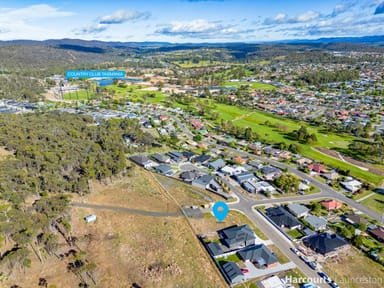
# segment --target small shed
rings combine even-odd
[[[96,215],[92,214],[90,215],[89,215],[85,217],[84,218],[85,222],[87,223],[94,222],[96,219],[97,218]]]

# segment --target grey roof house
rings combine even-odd
[[[207,189],[212,181],[214,181],[214,176],[207,174],[201,176],[196,179],[193,180],[191,184],[194,186],[198,187],[202,189]]]
[[[312,226],[315,231],[324,230],[326,229],[327,225],[327,220],[323,219],[325,218],[314,216],[316,215],[308,215],[305,219],[306,222],[308,222],[308,224]]]
[[[253,230],[246,224],[245,225],[239,226],[234,226],[228,227],[218,231],[217,232],[221,240],[224,245],[231,249],[235,249],[240,247],[244,247],[255,244],[256,236]]]
[[[237,182],[241,184],[241,183],[252,180],[256,180],[257,178],[253,173],[248,171],[243,171],[245,172],[242,172],[233,176],[233,177]]]
[[[310,209],[309,209],[305,206],[301,204],[297,203],[287,204],[287,208],[294,216],[299,217],[303,217],[307,215]]]
[[[260,169],[260,170],[263,175],[265,180],[272,180],[280,176],[282,172],[281,170],[275,167],[271,166],[265,166]]]
[[[174,171],[173,171],[171,166],[164,164],[160,164],[162,165],[155,166],[154,168],[156,172],[164,175],[170,176],[174,174]]]
[[[261,245],[255,245],[249,246],[237,252],[240,258],[244,261],[250,261],[255,264],[256,264],[260,267],[265,267],[269,268],[278,264],[278,261],[276,257],[264,244],[259,244]]]
[[[337,234],[329,234],[328,232],[324,232],[322,233],[313,235],[306,238],[304,238],[303,243],[308,247],[312,249],[312,250],[325,256],[329,256],[333,254],[339,250],[349,247],[348,242]]]
[[[218,170],[226,165],[226,162],[222,159],[220,158],[216,160],[208,163],[206,165],[207,167],[215,170]]]
[[[196,179],[199,175],[198,172],[192,171],[185,171],[181,173],[179,177],[184,181],[187,182],[191,182]]]
[[[156,161],[160,163],[170,163],[170,159],[171,160],[169,156],[158,153],[156,153],[152,155],[152,158]]]
[[[148,156],[142,155],[138,155],[134,156],[131,156],[129,159],[135,163],[147,169],[155,165],[156,164],[147,157]]]
[[[242,272],[238,266],[235,262],[227,262],[221,266],[225,274],[227,280],[230,285],[233,285],[238,284],[245,280],[245,278]]]
[[[288,228],[292,230],[297,228],[301,228],[302,226],[301,222],[300,222],[291,214],[287,211],[281,206],[277,206],[279,207],[274,207],[268,208],[266,214],[278,227],[283,228]]]
[[[211,156],[206,154],[202,154],[202,155],[197,156],[192,159],[192,162],[195,163],[204,163],[208,161],[211,157]]]

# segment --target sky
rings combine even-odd
[[[0,5],[0,40],[32,39],[37,40],[72,38],[88,40],[117,41],[128,42],[155,41],[179,43],[216,42],[254,42],[293,39],[315,39],[325,37],[341,37],[379,35],[384,35],[384,0],[321,0],[317,1],[301,0],[142,0],[75,0],[48,0],[44,1],[28,0],[1,0]]]

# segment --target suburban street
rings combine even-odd
[[[291,173],[296,175],[308,181],[321,191],[314,194],[293,196],[271,199],[256,200],[242,192],[223,176],[223,181],[237,197],[238,201],[234,203],[228,203],[230,210],[234,210],[244,214],[283,252],[305,275],[311,279],[316,279],[316,284],[320,287],[329,287],[329,285],[322,282],[316,271],[312,269],[294,253],[289,249],[293,246],[291,241],[287,238],[275,227],[270,223],[260,214],[256,210],[257,205],[276,204],[291,202],[309,201],[324,198],[332,198],[345,203],[351,207],[360,211],[372,218],[380,222],[382,221],[382,217],[368,208],[336,191],[327,185],[322,183],[309,175],[287,164],[268,158],[262,157],[240,150],[214,143],[218,148],[225,149],[238,155],[264,162],[268,162],[272,165],[281,169],[285,169]],[[189,129],[176,117],[172,116],[180,128],[188,137],[192,139],[193,135]],[[203,142],[208,145],[214,144],[208,139],[204,139]]]

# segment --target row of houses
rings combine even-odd
[[[253,230],[247,225],[247,224],[239,226],[231,226],[218,231],[219,241],[204,243],[207,249],[213,259],[222,259],[229,255],[236,254],[240,260],[248,263],[252,263],[257,269],[266,269],[276,267],[279,263],[276,255],[263,244],[257,244],[257,238]],[[224,261],[219,264],[224,277],[231,286],[242,282],[246,280],[246,271],[241,270],[236,262],[228,261]]]

